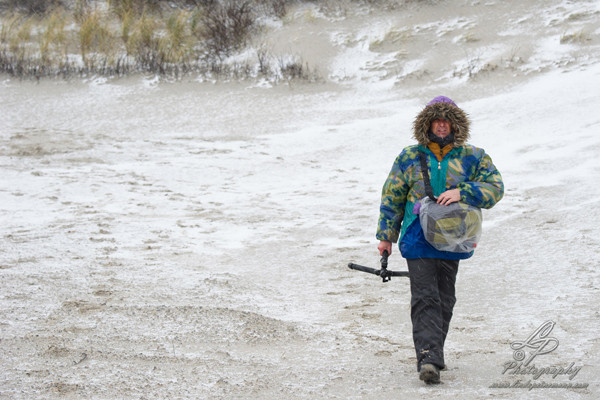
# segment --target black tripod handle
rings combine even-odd
[[[379,276],[381,276],[381,269],[376,269],[360,265],[359,264],[349,263],[348,268],[355,270],[356,270],[373,274]],[[406,271],[395,271],[385,270],[388,275],[391,276],[397,276],[408,277],[410,272]]]

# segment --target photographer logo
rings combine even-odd
[[[518,388],[531,390],[545,388],[585,389],[590,385],[586,383],[579,383],[574,381],[582,367],[572,362],[566,365],[553,365],[545,367],[538,367],[534,361],[542,361],[543,357],[539,359],[536,357],[547,355],[555,351],[559,346],[559,339],[550,336],[556,322],[546,321],[530,334],[526,339],[513,341],[509,346],[513,351],[513,359],[503,364],[502,375],[517,378],[512,381],[495,382],[489,388]]]

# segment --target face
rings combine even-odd
[[[441,138],[445,138],[447,136],[451,133],[451,125],[449,121],[442,119],[435,119],[431,124],[432,133]]]

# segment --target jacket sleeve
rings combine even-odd
[[[402,153],[396,159],[382,189],[380,211],[376,237],[379,240],[389,241],[393,243],[397,242],[404,213],[409,186],[401,168],[401,163]]]
[[[479,159],[474,172],[469,181],[463,182],[457,185],[461,193],[461,200],[466,203],[481,208],[489,209],[493,207],[496,203],[502,199],[504,192],[504,186],[501,175],[493,163],[490,156],[483,152],[483,156]]]

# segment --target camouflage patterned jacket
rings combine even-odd
[[[400,248],[403,258],[441,258],[450,259],[469,258],[473,253],[451,253],[438,251],[425,241],[417,216],[413,212],[414,204],[426,196],[419,160],[419,151],[425,151],[427,158],[432,188],[436,196],[449,189],[460,188],[461,201],[480,208],[491,208],[502,198],[504,189],[501,175],[483,149],[465,143],[469,136],[469,121],[466,114],[459,108],[446,103],[438,103],[425,108],[416,119],[414,125],[414,136],[420,144],[406,147],[396,159],[382,190],[380,213],[376,237],[380,240],[385,240],[395,243],[400,237]],[[431,122],[440,117],[451,121],[455,141],[443,150],[429,140],[428,133]]]

